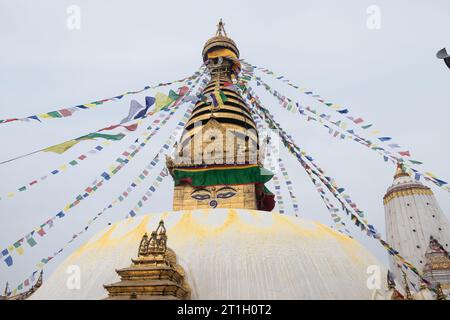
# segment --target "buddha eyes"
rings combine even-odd
[[[203,189],[194,191],[191,195],[192,198],[196,200],[200,201],[217,198],[218,199],[225,199],[230,198],[236,195],[238,193],[233,188],[227,187],[225,187],[218,190],[216,196],[214,197],[211,195],[209,190]]]
[[[224,199],[232,197],[236,194],[236,192],[230,191],[229,192],[223,193],[221,193],[217,194],[217,198],[221,198]]]
[[[206,194],[195,194],[197,195],[192,195],[192,198],[197,200],[201,200],[199,201],[203,200],[210,199],[210,195]]]

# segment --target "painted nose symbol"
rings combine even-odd
[[[209,203],[211,207],[216,208],[218,204],[216,200],[211,200],[213,201],[209,201],[211,202]]]

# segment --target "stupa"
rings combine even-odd
[[[33,299],[294,299],[370,299],[373,291],[367,284],[369,266],[380,266],[381,277],[387,276],[383,266],[366,248],[353,239],[318,222],[273,212],[273,195],[265,185],[274,174],[263,167],[259,153],[259,136],[249,108],[234,85],[240,71],[239,52],[236,43],[225,33],[224,24],[220,22],[215,36],[207,41],[201,54],[210,74],[210,81],[201,95],[206,98],[198,101],[178,143],[174,157],[167,159],[167,166],[174,180],[173,211],[147,214],[119,221],[101,231],[70,255],[43,284],[40,290],[33,295]],[[76,265],[80,268],[81,288],[67,289],[67,267]],[[164,224],[163,241],[161,237],[160,220]]]

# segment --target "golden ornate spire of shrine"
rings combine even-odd
[[[218,28],[216,34],[216,36],[222,36],[222,32],[224,36],[227,37],[227,34],[224,27],[225,25],[222,20],[221,18],[217,26]]]
[[[440,283],[437,283],[436,288],[436,300],[447,300],[445,295],[442,289],[442,287]]]
[[[130,267],[121,269],[116,271],[120,277],[120,281],[109,285],[103,285],[109,294],[108,300],[128,300],[132,299],[145,300],[176,299],[189,299],[190,293],[189,288],[184,279],[184,270],[177,263],[176,255],[173,250],[167,247],[167,237],[164,222],[161,220],[156,230],[152,232],[150,237],[145,233],[140,242],[137,259],[132,259],[132,264]]]
[[[202,52],[203,60],[209,72],[210,79],[196,104],[189,119],[186,124],[180,141],[177,145],[175,158],[165,161],[175,181],[173,208],[174,211],[201,208],[240,208],[271,211],[274,205],[273,196],[263,185],[272,178],[273,174],[261,166],[259,155],[259,138],[256,126],[250,109],[241,95],[235,82],[241,70],[240,53],[235,43],[227,34],[224,28],[224,24],[221,19],[217,26],[216,34],[205,43]]]
[[[403,275],[403,280],[405,288],[404,287],[406,295],[406,300],[413,300],[413,298],[409,287],[407,278],[405,273],[403,272],[402,271]]]
[[[400,162],[398,162],[396,172],[394,176],[394,179],[396,179],[403,176],[409,177],[409,175],[406,171],[404,165]]]

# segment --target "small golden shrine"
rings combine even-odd
[[[177,264],[176,254],[171,249],[167,247],[167,237],[164,222],[161,220],[156,230],[151,233],[150,237],[146,234],[143,236],[139,246],[137,259],[132,259],[132,264],[130,267],[121,269],[116,271],[120,277],[120,281],[115,283],[104,286],[109,295],[105,300],[129,300],[133,299],[144,300],[167,300],[190,299],[190,290],[184,279],[185,273],[181,266]]]
[[[426,253],[425,252],[426,262],[423,272],[424,272],[424,278],[437,287],[446,290],[450,290],[450,255],[448,251],[441,245],[437,239],[431,237],[429,247]]]

